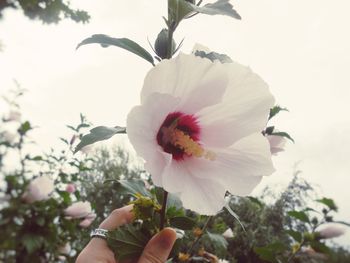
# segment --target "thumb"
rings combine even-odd
[[[151,239],[146,246],[138,262],[139,263],[162,263],[166,262],[169,255],[174,244],[176,240],[176,233],[173,229],[169,228],[165,228]]]

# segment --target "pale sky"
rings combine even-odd
[[[231,1],[242,17],[242,21],[220,16],[198,16],[181,24],[175,36],[178,43],[185,37],[182,52],[189,52],[195,43],[200,43],[217,52],[225,53],[238,62],[249,66],[267,82],[278,103],[291,111],[276,118],[275,123],[279,130],[288,131],[297,143],[288,145],[285,152],[274,158],[276,172],[268,178],[255,190],[257,194],[264,186],[286,183],[291,179],[294,163],[301,161],[299,167],[307,180],[319,186],[324,196],[333,197],[340,207],[339,219],[350,221],[350,195],[348,190],[350,182],[350,77],[350,36],[348,28],[350,24],[350,0],[267,0],[261,1],[245,0]],[[81,111],[96,125],[125,125],[126,116],[133,105],[138,104],[144,76],[152,65],[134,55],[113,47],[104,49],[97,45],[88,45],[75,52],[76,45],[83,39],[95,33],[103,33],[111,36],[131,38],[150,51],[147,41],[147,36],[152,43],[163,26],[161,16],[166,15],[166,0],[160,0],[112,0],[98,1],[74,0],[73,5],[89,12],[92,18],[90,23],[84,25],[65,20],[58,25],[49,26],[28,20],[20,12],[8,11],[0,24],[0,38],[4,46],[4,51],[0,53],[0,95],[14,87],[13,78],[29,91],[22,100],[24,115],[40,128],[33,135],[44,150],[59,144],[58,137],[67,134],[65,124],[77,123]],[[336,240],[344,244],[350,244],[350,228],[348,234]],[[5,110],[0,103],[0,112]]]

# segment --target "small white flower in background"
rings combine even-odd
[[[222,235],[223,237],[229,239],[229,238],[233,238],[234,236],[233,232],[231,228],[228,228]]]
[[[67,163],[63,164],[59,169],[59,172],[62,173],[67,174],[71,174],[79,172],[79,169],[78,168]]]
[[[18,122],[21,120],[21,116],[22,116],[21,112],[15,110],[11,110],[8,115],[7,120],[7,121],[11,121]]]
[[[48,177],[46,176],[42,176],[36,178],[30,182],[25,192],[22,197],[27,203],[32,203],[36,201],[38,201],[45,200],[50,198],[50,194],[54,191],[54,181]]]
[[[228,263],[230,262],[224,259],[219,259],[219,261],[217,262],[222,263]]]
[[[71,247],[69,243],[66,243],[65,245],[58,248],[58,251],[60,254],[69,255],[70,251],[71,251]]]
[[[5,131],[1,133],[3,134],[1,134],[3,138],[6,142],[11,143],[15,142],[17,135],[16,133],[5,130]]]
[[[66,192],[70,193],[74,193],[76,190],[76,188],[74,184],[67,184],[66,187]]]
[[[276,155],[280,152],[284,151],[284,148],[287,141],[285,137],[273,135],[266,135],[267,138],[270,144],[270,148],[271,154]]]
[[[182,239],[185,235],[185,231],[183,230],[175,228],[177,229],[175,229],[176,233],[176,238],[178,239]]]
[[[274,100],[265,82],[248,68],[237,63],[228,63],[212,62],[208,59],[189,55],[180,54],[177,58],[161,61],[157,66],[151,69],[145,79],[141,95],[141,105],[133,108],[127,117],[127,133],[130,140],[137,153],[145,160],[145,169],[151,174],[154,183],[169,192],[178,194],[183,202],[184,207],[202,214],[211,215],[216,214],[225,204],[224,198],[226,190],[235,195],[248,195],[261,180],[262,176],[269,175],[274,171],[271,159],[270,146],[267,139],[260,132],[265,129],[270,109],[274,104]]]
[[[67,208],[66,208],[64,212],[67,217],[75,219],[78,218],[84,218],[93,212],[92,211],[92,210],[90,202],[86,201],[79,201],[72,204]]]
[[[345,235],[345,229],[342,227],[336,225],[332,225],[325,227],[318,231],[319,237],[323,239],[329,239],[338,237],[343,235],[344,233]]]
[[[84,146],[80,151],[84,154],[86,154],[86,155],[91,153],[92,152],[94,147],[91,145],[86,145],[88,146]]]

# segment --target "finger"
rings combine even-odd
[[[173,229],[169,228],[165,228],[151,239],[146,246],[138,262],[139,263],[162,263],[166,262],[167,259],[176,240],[176,233]]]
[[[134,216],[132,212],[133,205],[129,205],[115,210],[101,223],[99,227],[108,230],[114,230],[120,226],[133,222]]]

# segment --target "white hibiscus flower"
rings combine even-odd
[[[225,205],[224,196],[226,191],[239,195],[248,195],[261,180],[262,176],[271,174],[274,170],[271,160],[270,146],[267,140],[260,132],[265,128],[270,108],[274,105],[274,98],[270,93],[265,82],[248,68],[237,63],[224,64],[191,55],[180,54],[177,58],[163,61],[151,70],[146,77],[141,94],[141,105],[134,107],[128,115],[127,124],[127,134],[136,151],[145,161],[145,168],[151,173],[154,183],[169,192],[179,195],[185,208],[193,210],[201,214],[213,215]]]
[[[42,176],[36,178],[31,181],[27,187],[27,188],[22,197],[27,203],[32,203],[38,201],[46,200],[49,199],[51,194],[54,190],[54,181],[50,178],[47,176]]]

